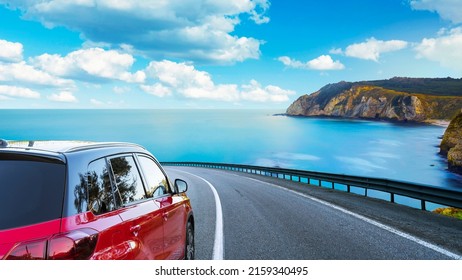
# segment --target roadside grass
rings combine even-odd
[[[453,217],[462,220],[462,209],[451,207],[447,207],[449,208],[438,208],[433,211],[433,212],[447,216]]]

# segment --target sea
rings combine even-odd
[[[242,164],[287,168],[398,180],[462,191],[462,177],[447,171],[447,161],[438,154],[441,138],[445,130],[444,126],[376,121],[281,116],[282,111],[274,110],[46,110],[0,110],[0,138],[8,140],[66,140],[135,142],[142,145],[155,155],[159,161],[195,161]]]

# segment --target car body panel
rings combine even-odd
[[[37,240],[44,239],[48,238],[54,234],[60,232],[61,219],[56,219],[58,220],[54,220],[32,225],[25,226],[12,229],[4,230],[0,231],[0,260],[17,245],[25,241]]]
[[[182,195],[177,195],[170,197],[165,197],[157,200],[161,207],[164,220],[164,259],[177,259],[184,255],[186,232],[177,230],[179,225],[186,225],[188,217],[188,213],[190,210],[188,205],[189,199]]]
[[[126,258],[133,259],[162,259],[163,251],[162,245],[163,241],[163,229],[162,212],[153,200],[148,200],[123,208],[119,214],[123,222],[121,222],[124,239],[130,241],[134,249],[130,253]]]

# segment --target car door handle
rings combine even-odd
[[[136,225],[131,227],[130,226],[130,231],[135,237],[138,236],[139,230],[140,232],[141,227],[140,225]]]
[[[169,213],[168,212],[164,212],[163,215],[164,222],[165,221],[167,221],[169,217]]]

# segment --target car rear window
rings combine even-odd
[[[38,223],[56,219],[61,217],[65,183],[65,165],[63,164],[40,158],[23,158],[15,156],[14,158],[0,154],[0,230],[14,228]]]

